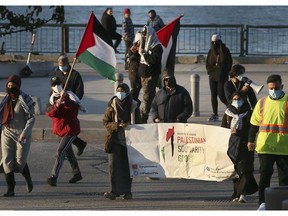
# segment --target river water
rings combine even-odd
[[[163,19],[164,23],[168,23],[178,16],[184,14],[183,18],[181,20],[181,24],[236,24],[259,25],[286,25],[288,20],[288,6],[189,6],[191,5],[183,6],[127,6],[112,6],[115,18],[116,18],[117,24],[121,24],[123,16],[123,12],[124,8],[129,7],[132,13],[132,20],[134,24],[145,24],[148,18],[147,13],[150,9],[154,9],[161,18]],[[102,15],[107,6],[65,6],[65,23],[70,24],[85,24],[88,20],[91,11],[93,11],[97,18],[101,20]],[[18,6],[10,6],[13,11],[18,12],[24,11],[26,7]],[[50,14],[48,6],[44,6],[44,17]]]

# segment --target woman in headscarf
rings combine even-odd
[[[14,196],[15,180],[14,173],[21,173],[25,178],[27,185],[27,191],[30,192],[33,190],[33,185],[27,161],[28,156],[30,149],[32,134],[32,129],[35,123],[34,108],[35,103],[29,95],[20,90],[21,84],[21,78],[17,75],[13,75],[8,77],[6,84],[6,92],[7,92],[0,105],[0,112],[2,128],[1,129],[1,137],[2,159],[0,167],[0,172],[4,172],[8,190],[4,195],[6,197]]]
[[[234,191],[232,196],[233,202],[239,202],[243,203],[247,202],[246,197],[244,196],[252,194],[258,191],[258,184],[257,184],[253,174],[254,168],[254,151],[248,151],[247,145],[250,126],[250,119],[252,112],[250,105],[247,100],[247,96],[244,95],[238,91],[232,94],[231,101],[228,105],[228,107],[225,112],[221,127],[231,128],[231,135],[229,140],[229,144],[228,148],[227,153],[234,165],[234,168],[239,177],[234,179],[233,180],[233,187]]]
[[[139,103],[134,100],[131,96],[129,88],[127,84],[123,83],[118,85],[116,89],[116,96],[113,96],[109,103],[104,115],[103,123],[108,132],[107,139],[105,145],[105,152],[108,153],[109,165],[110,192],[104,192],[104,197],[111,200],[114,200],[121,195],[123,195],[123,199],[132,199],[132,194],[131,189],[132,183],[132,179],[130,175],[127,151],[125,136],[125,129],[127,125],[140,123]]]

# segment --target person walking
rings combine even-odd
[[[174,75],[170,75],[167,71],[164,71],[163,78],[163,87],[156,94],[153,100],[151,109],[151,113],[153,122],[158,123],[178,122],[187,123],[187,119],[192,115],[193,109],[192,100],[188,91],[183,87],[177,84]]]
[[[128,70],[128,61],[127,63],[128,57],[128,52],[130,48],[133,44],[133,42],[135,35],[134,30],[134,26],[131,17],[131,12],[129,8],[125,8],[124,11],[124,15],[122,23],[122,39],[124,40],[126,49],[125,50],[124,68],[126,70]]]
[[[121,195],[123,195],[122,199],[132,199],[132,194],[131,190],[132,186],[132,179],[130,175],[128,159],[126,142],[125,137],[125,129],[127,125],[140,123],[140,117],[139,104],[131,97],[130,90],[127,84],[122,83],[117,86],[116,91],[116,96],[112,97],[104,114],[103,121],[103,126],[107,129],[108,133],[107,138],[105,145],[105,152],[108,153],[109,165],[110,192],[104,192],[104,197],[111,200],[114,200]]]
[[[256,150],[259,158],[260,166],[259,172],[260,172],[259,184],[258,201],[259,206],[258,210],[265,210],[265,188],[269,187],[273,173],[273,167],[276,162],[278,173],[278,181],[280,186],[288,186],[288,140],[287,127],[288,129],[287,121],[288,111],[287,107],[288,99],[288,95],[283,90],[282,77],[277,74],[272,74],[267,79],[267,86],[269,95],[260,99],[257,103],[253,111],[250,122],[251,122],[251,127],[249,133],[248,142],[247,146],[250,151]],[[257,134],[257,141],[255,145],[256,136]]]
[[[24,176],[26,183],[27,191],[30,192],[33,190],[33,184],[28,164],[27,162],[31,146],[32,130],[35,122],[34,109],[35,103],[30,96],[21,90],[21,78],[17,75],[12,75],[7,78],[6,85],[6,93],[0,105],[0,112],[2,129],[1,127],[1,142],[2,158],[0,168],[0,172],[4,172],[8,189],[4,196],[5,197],[10,197],[15,196],[14,190],[16,185],[14,173],[20,173]]]
[[[81,101],[84,95],[84,84],[82,78],[82,77],[79,72],[74,69],[72,69],[71,74],[69,79],[65,90],[70,91],[72,91]],[[62,84],[63,89],[68,78],[71,68],[68,57],[65,55],[61,55],[58,59],[58,70],[57,70],[52,74],[52,78],[54,76],[59,78]],[[83,152],[87,145],[87,142],[83,140],[77,136],[74,140],[73,143],[77,148],[77,154],[78,156],[82,155]]]
[[[56,159],[49,178],[47,178],[47,183],[51,186],[56,186],[60,171],[66,156],[70,164],[72,169],[73,177],[69,181],[69,183],[75,183],[83,179],[79,168],[78,163],[73,151],[72,144],[73,141],[80,132],[80,123],[78,119],[78,112],[79,106],[77,102],[80,101],[74,93],[70,91],[69,93],[62,90],[62,85],[61,80],[57,77],[51,77],[51,87],[49,103],[47,104],[46,115],[52,119],[52,125],[53,133],[61,138],[58,147]]]
[[[211,96],[211,101],[213,113],[207,121],[219,121],[218,110],[218,104],[217,95],[222,103],[227,107],[227,102],[224,91],[224,85],[228,78],[228,73],[230,72],[232,65],[232,57],[230,51],[222,41],[219,34],[213,34],[211,38],[211,47],[208,53],[206,60],[206,69],[209,76],[209,84]]]
[[[121,34],[117,33],[116,28],[117,30],[117,25],[115,17],[113,15],[113,9],[110,7],[108,7],[104,12],[101,19],[101,23],[104,28],[109,35],[110,35],[111,39],[115,40],[113,47],[115,51],[115,53],[119,53],[119,51],[117,49],[117,48],[121,42],[122,38]]]
[[[149,17],[147,21],[147,26],[148,26],[152,27],[155,31],[156,32],[161,29],[161,28],[165,26],[165,25],[162,19],[159,15],[157,15],[155,10],[153,9],[152,9],[148,11],[148,15]]]
[[[161,73],[161,64],[163,49],[161,44],[159,41],[155,31],[152,27],[144,26],[141,32],[141,40],[139,50],[138,52],[140,55],[139,73],[141,78],[141,84],[143,91],[143,104],[141,112],[142,116],[142,123],[147,123],[152,102],[154,97],[156,93],[156,89],[159,77]]]
[[[233,179],[233,188],[232,201],[234,202],[247,203],[246,195],[250,195],[258,191],[258,185],[253,174],[254,170],[254,151],[248,151],[247,145],[248,135],[249,130],[251,125],[250,123],[250,119],[252,112],[250,105],[247,100],[247,96],[240,91],[235,91],[231,96],[231,98],[228,103],[228,107],[225,111],[224,117],[225,121],[222,122],[221,126],[226,128],[230,128],[231,134],[229,139],[229,143],[227,153],[234,165],[234,168],[239,177]]]
[[[141,33],[139,32],[137,32],[135,36],[134,41],[132,46],[128,51],[127,57],[128,65],[128,78],[130,81],[131,91],[131,95],[134,100],[138,100],[139,95],[142,87],[141,84],[141,78],[139,74],[140,55],[138,52],[140,45],[141,37]]]

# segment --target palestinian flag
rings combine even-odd
[[[114,48],[113,50],[112,40],[103,27],[99,21],[98,21],[93,12],[92,11],[83,36],[77,52],[76,53],[75,57],[82,62],[88,65],[94,69],[100,74],[104,77],[108,78],[110,80],[115,81],[116,58]]]
[[[170,74],[171,73],[174,74],[175,66],[175,58],[176,54],[177,38],[179,33],[180,27],[180,20],[183,16],[183,14],[172,21],[156,32],[157,35],[159,40],[163,47],[162,61],[162,65],[161,72],[165,71],[163,70],[168,70]]]

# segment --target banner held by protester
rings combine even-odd
[[[196,124],[174,123],[162,123],[160,124],[141,124],[129,126],[125,131],[130,171],[131,177],[181,178],[212,181],[218,182],[234,178],[237,176],[234,170],[234,166],[227,154],[228,142],[230,135],[230,129],[228,129],[216,126]]]

